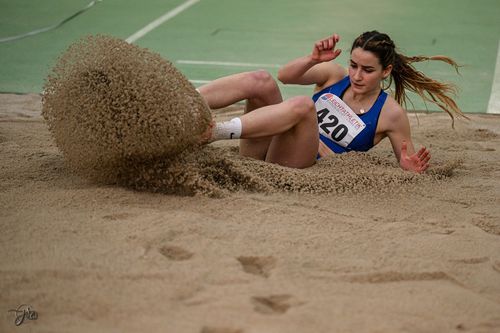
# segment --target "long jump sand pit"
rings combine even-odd
[[[235,142],[217,142],[200,151],[197,158],[188,157],[174,168],[176,177],[184,177],[176,195],[161,182],[162,176],[173,177],[162,160],[139,170],[139,178],[125,186],[99,184],[70,172],[41,115],[41,98],[37,95],[0,95],[0,312],[0,331],[67,332],[194,332],[198,333],[271,332],[494,332],[500,330],[500,117],[491,115],[470,115],[471,121],[458,120],[454,131],[446,114],[410,114],[415,143],[430,147],[433,157],[430,170],[425,175],[414,175],[398,170],[388,141],[366,154],[349,154],[328,159],[307,170],[292,170],[238,157]],[[13,314],[6,312],[26,303],[39,313],[38,320],[27,320],[16,329]],[[227,119],[241,112],[239,105],[215,112],[216,119]]]

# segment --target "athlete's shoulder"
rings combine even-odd
[[[392,96],[388,95],[385,102],[381,112],[380,117],[379,123],[381,123],[386,130],[390,130],[394,127],[399,127],[402,122],[408,122],[408,119],[406,111]]]
[[[388,95],[386,99],[384,104],[383,109],[390,117],[398,117],[406,113],[406,112],[402,106],[390,95]]]

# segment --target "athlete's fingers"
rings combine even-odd
[[[423,148],[419,150],[419,154],[418,155],[421,160],[425,159],[428,156],[429,152],[426,148]]]
[[[423,163],[428,163],[431,158],[431,156],[429,150],[426,150],[422,155],[420,158]]]
[[[331,38],[329,38],[328,41],[328,49],[330,50],[334,48],[334,40]]]
[[[421,160],[426,163],[427,163],[429,162],[431,158],[430,153],[429,153]]]
[[[339,40],[339,36],[337,34],[333,34],[333,35],[327,38],[321,40],[315,43],[315,47],[319,47],[320,44],[322,48],[322,50],[329,49],[333,49],[335,45]]]
[[[420,158],[425,154],[426,150],[425,146],[424,148],[423,146],[422,149],[421,147],[417,153],[417,156]]]

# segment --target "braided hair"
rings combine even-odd
[[[376,55],[384,69],[392,65],[389,87],[394,83],[395,89],[395,98],[398,103],[406,107],[407,98],[406,89],[416,93],[425,101],[431,102],[449,114],[453,123],[455,115],[461,116],[467,118],[462,112],[454,100],[451,95],[457,96],[457,87],[453,84],[440,82],[429,77],[415,68],[411,63],[432,60],[442,61],[454,67],[457,72],[459,65],[451,58],[444,56],[417,56],[409,57],[402,54],[398,53],[394,43],[388,35],[377,31],[370,31],[362,34],[354,40],[351,51],[359,47]]]

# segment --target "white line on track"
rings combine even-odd
[[[196,65],[221,66],[236,67],[244,67],[267,68],[280,68],[281,66],[282,65],[276,64],[269,64],[249,63],[233,62],[213,61],[209,61],[187,60],[178,60],[175,62],[179,64]]]
[[[283,88],[293,88],[306,89],[312,92],[313,89],[312,86],[302,85],[288,85],[278,84]],[[196,85],[203,85],[212,82],[212,80],[191,79],[190,79],[189,80],[190,82]]]
[[[133,43],[142,37],[162,24],[176,16],[193,5],[199,2],[201,0],[189,0],[175,8],[169,11],[157,19],[153,21],[126,39],[127,43]]]
[[[190,79],[189,81],[194,84],[206,84],[212,82],[209,80],[204,80]]]
[[[491,91],[487,113],[493,113],[500,114],[500,39],[499,42],[495,70],[493,80],[492,89]]]

